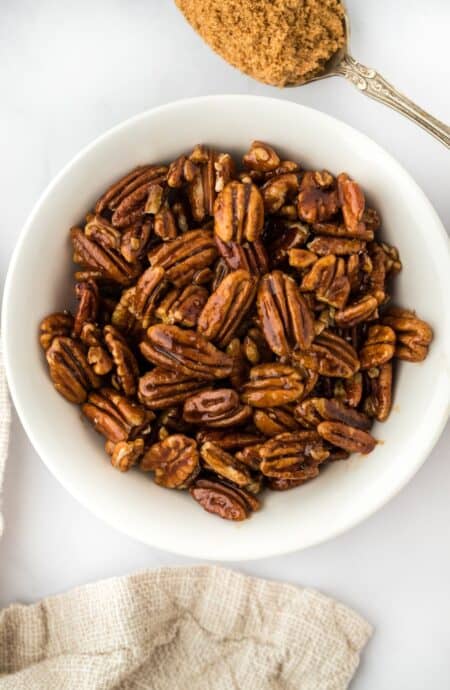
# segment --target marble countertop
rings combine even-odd
[[[78,150],[111,126],[141,111],[178,98],[216,93],[255,93],[284,98],[328,112],[369,135],[400,161],[425,191],[446,225],[450,222],[449,151],[410,122],[360,94],[342,79],[332,79],[284,92],[250,81],[213,54],[189,28],[170,0],[103,0],[62,3],[55,0],[4,0],[0,5],[0,149],[3,155],[0,170],[0,282],[3,286],[10,255],[22,224],[47,183]],[[242,572],[312,586],[343,601],[364,615],[376,628],[352,687],[356,690],[450,688],[450,550],[448,544],[450,517],[450,429],[449,425],[428,460],[407,487],[383,509],[362,524],[330,542],[289,556],[231,565]],[[112,530],[79,506],[51,476],[34,451],[15,417],[3,497],[6,528],[0,547],[0,607],[14,601],[29,602],[76,585],[146,567],[191,563],[186,559],[146,547]],[[450,4],[444,0],[399,0],[395,3],[350,0],[353,55],[379,71],[413,99],[445,121],[450,121],[447,48]],[[42,271],[50,270],[42,256]]]

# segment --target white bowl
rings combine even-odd
[[[415,474],[437,440],[447,418],[449,401],[450,273],[447,237],[438,217],[421,190],[397,162],[364,135],[325,114],[286,101],[248,96],[215,96],[172,103],[130,119],[93,142],[62,170],[40,199],[21,234],[8,272],[3,305],[3,332],[7,375],[14,403],[29,438],[46,465],[72,495],[96,515],[126,534],[153,546],[199,558],[226,560],[253,559],[297,550],[336,536],[377,510]],[[105,187],[138,163],[168,161],[200,141],[241,155],[255,138],[269,141],[285,156],[312,167],[347,172],[362,184],[370,203],[382,213],[384,238],[399,248],[404,268],[397,281],[396,296],[400,305],[413,308],[434,327],[435,337],[427,360],[419,365],[400,363],[397,373],[393,411],[387,423],[375,425],[374,436],[383,441],[372,454],[332,464],[315,480],[299,488],[283,493],[267,492],[262,510],[243,523],[226,522],[204,512],[186,493],[160,489],[148,477],[134,471],[122,474],[112,468],[103,450],[103,440],[82,420],[78,407],[68,404],[53,388],[37,338],[39,320],[47,313],[65,308],[72,300],[72,262],[67,230],[82,219]]]

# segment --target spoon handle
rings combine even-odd
[[[396,110],[410,119],[420,126],[446,146],[450,148],[450,127],[425,111],[401,93],[372,68],[368,68],[357,61],[349,54],[345,54],[341,61],[336,67],[334,73],[343,76],[353,83],[356,87],[368,96],[385,104]]]

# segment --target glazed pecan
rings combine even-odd
[[[227,184],[217,197],[214,207],[214,232],[224,242],[234,241],[240,244],[246,240],[250,242],[257,240],[262,232],[264,219],[264,208],[262,196],[257,187],[252,184],[233,181]]]
[[[310,251],[299,248],[291,248],[288,252],[289,265],[299,269],[303,269],[308,268],[317,261],[318,258],[317,255]]]
[[[101,385],[101,379],[97,376],[88,362],[84,349],[78,341],[66,336],[53,337],[51,344],[46,351],[46,357],[49,368],[50,376],[57,391],[70,402],[80,404],[86,400],[88,391]]]
[[[237,390],[239,390],[248,378],[249,367],[245,358],[242,345],[238,338],[233,338],[227,346],[226,349],[226,354],[232,358],[233,362],[233,369],[230,375],[230,381],[233,387]]]
[[[366,241],[372,241],[374,238],[374,234],[373,230],[367,229],[364,223],[357,223],[354,229],[350,229],[345,225],[338,223],[317,223],[313,224],[313,229],[316,234],[340,238],[356,239]]]
[[[203,309],[198,320],[197,329],[206,339],[215,341],[219,347],[226,347],[233,337],[242,320],[246,315],[253,302],[257,285],[255,277],[251,276],[247,271],[239,270],[231,273],[227,276],[223,280],[210,296]]]
[[[219,258],[216,262],[214,268],[214,276],[212,281],[211,286],[212,291],[215,291],[220,284],[231,271],[227,264],[223,258]]]
[[[44,351],[48,350],[54,339],[59,336],[69,337],[72,331],[74,322],[72,315],[68,312],[57,312],[49,315],[42,320],[39,327],[39,342]]]
[[[72,334],[76,339],[80,334],[84,323],[89,322],[96,322],[99,308],[99,292],[97,284],[92,280],[81,282],[75,284],[75,293],[78,303],[75,315]]]
[[[368,320],[372,320],[378,317],[378,301],[376,297],[372,295],[365,295],[364,297],[348,305],[343,309],[336,312],[335,317],[335,321],[336,325],[346,328],[350,328],[358,324]]]
[[[217,235],[215,241],[219,252],[231,270],[243,269],[254,275],[264,275],[268,270],[269,263],[267,254],[263,244],[259,239],[252,242],[247,242],[243,244],[239,244],[235,242],[224,243]]]
[[[358,357],[354,348],[341,337],[327,330],[325,330],[316,337],[311,347],[308,351],[294,352],[293,355],[294,360],[306,368],[317,372],[322,376],[342,378],[351,378],[360,368]]]
[[[165,296],[156,309],[155,314],[159,318],[165,323],[172,324],[179,323],[184,326],[190,328],[195,328],[199,317],[208,299],[209,293],[206,288],[195,285],[188,285],[183,288],[174,288]]]
[[[250,406],[241,404],[237,392],[232,389],[221,388],[223,389],[207,390],[202,392],[198,392],[185,400],[183,410],[183,417],[186,422],[213,428],[224,428],[234,426],[239,426],[249,419],[252,413]]]
[[[86,223],[84,229],[84,234],[94,242],[105,248],[119,250],[121,243],[121,232],[105,219],[101,216],[96,214],[88,214],[86,218]]]
[[[260,283],[257,299],[257,308],[262,329],[266,340],[273,352],[280,357],[287,356],[297,346],[305,350],[309,349],[314,337],[314,324],[312,315],[306,303],[300,293],[294,279],[278,270],[263,277]]]
[[[319,472],[319,465],[329,457],[329,451],[324,445],[318,433],[311,431],[296,431],[298,432],[280,434],[262,444],[259,448],[261,459],[260,469],[263,475],[276,478],[292,480],[306,480],[317,476]]]
[[[357,233],[359,228],[363,225],[362,220],[365,207],[365,200],[364,195],[359,185],[354,181],[345,173],[341,173],[337,178],[337,183],[339,199],[345,226],[350,233],[354,232]]]
[[[386,420],[391,410],[392,404],[392,381],[393,375],[392,362],[388,362],[368,372],[366,378],[367,382],[368,394],[364,401],[364,409],[367,415],[375,418],[381,422]]]
[[[167,288],[166,271],[160,266],[151,266],[141,275],[135,287],[134,299],[130,304],[129,308],[132,313],[140,323],[141,327],[145,330],[150,325],[157,301],[162,294]]]
[[[261,364],[253,367],[250,371],[250,380],[243,386],[241,398],[245,403],[257,408],[274,407],[281,406],[299,399],[302,395],[304,390],[302,375],[298,370],[291,366],[278,363],[271,364]]]
[[[268,244],[267,253],[270,258],[271,266],[278,266],[284,263],[290,250],[303,246],[307,240],[309,235],[309,230],[306,225],[298,221],[292,222],[287,222],[283,221],[276,224],[274,228],[276,232],[272,240],[272,234],[269,235],[270,239]]]
[[[88,400],[82,407],[82,412],[93,425],[95,429],[109,440],[115,443],[121,441],[134,440],[150,432],[150,423],[154,417],[153,413],[138,405],[113,389],[109,388],[102,388],[98,391],[90,393]]]
[[[178,233],[177,228],[176,220],[174,215],[168,204],[164,204],[154,216],[154,232],[162,241],[172,240],[176,238]]]
[[[141,437],[131,441],[120,441],[116,443],[109,441],[106,442],[105,447],[106,452],[111,456],[111,464],[122,472],[128,471],[131,467],[135,465],[144,453],[144,441]]]
[[[319,258],[304,276],[300,288],[303,291],[314,291],[317,300],[324,302],[336,308],[341,309],[345,306],[350,293],[350,282],[346,274],[346,268],[344,260],[333,255],[329,255]]]
[[[338,256],[356,254],[364,250],[366,244],[363,240],[338,237],[324,236],[316,236],[312,241],[307,244],[309,250],[321,256],[325,256],[331,254]]]
[[[210,265],[218,254],[212,234],[206,230],[194,230],[185,233],[174,240],[166,242],[148,255],[152,267],[160,267],[165,269],[167,279],[177,286],[184,286],[191,282],[195,272]]]
[[[121,236],[120,245],[120,252],[127,262],[132,263],[138,262],[145,257],[152,234],[152,223],[148,221],[146,222],[139,222],[132,225],[125,229]]]
[[[311,401],[322,420],[331,421],[337,421],[353,427],[367,431],[371,428],[372,424],[371,420],[364,414],[346,406],[342,401],[324,398],[312,398]]]
[[[190,156],[190,161],[196,165],[196,172],[192,179],[187,186],[187,192],[194,221],[201,222],[207,217],[213,215],[214,205],[216,197],[216,175],[215,164],[219,155],[215,151],[202,145],[197,145]],[[224,168],[226,178],[232,172],[225,167]]]
[[[233,359],[218,349],[204,338],[201,334],[190,330],[181,329],[174,325],[153,325],[148,329],[146,339],[140,343],[140,350],[147,359],[157,365],[174,370],[182,374],[196,377],[205,380],[212,380],[216,378],[225,378],[231,374],[233,367]]]
[[[134,285],[133,287],[127,289],[122,292],[119,302],[117,303],[111,316],[111,323],[125,334],[132,333],[135,329],[137,320],[133,313],[136,289]]]
[[[181,155],[170,164],[167,175],[167,182],[169,187],[174,188],[180,188],[186,183],[192,182],[198,172],[197,166],[188,158],[184,155]]]
[[[162,184],[158,181],[152,181],[148,187],[148,191],[144,209],[145,213],[151,215],[155,215],[158,213],[162,206],[166,197],[167,190],[164,184]]]
[[[140,463],[140,470],[154,472],[154,479],[157,484],[166,488],[179,489],[185,489],[192,483],[200,470],[199,461],[199,455],[196,443],[193,439],[181,434],[175,434],[169,436],[164,440],[151,446],[146,452]]]
[[[88,268],[99,272],[103,278],[125,286],[130,284],[137,277],[140,268],[138,264],[129,264],[117,250],[102,246],[88,238],[80,228],[73,228],[71,231],[71,238],[74,252],[73,257],[74,262]]]
[[[102,332],[99,326],[91,322],[85,322],[82,327],[80,338],[81,342],[88,347],[87,354],[87,359],[93,370],[98,376],[103,376],[109,373],[112,369],[114,364],[112,359],[104,345],[103,340]]]
[[[362,374],[359,372],[349,378],[336,381],[334,388],[334,396],[351,407],[357,407],[362,399],[363,389],[363,381]]]
[[[356,452],[366,454],[370,453],[376,447],[376,441],[368,432],[354,427],[338,421],[324,421],[318,425],[317,430],[321,437],[330,443],[349,452]]]
[[[339,203],[337,191],[334,187],[334,179],[332,175],[326,171],[318,172],[306,172],[303,176],[298,196],[297,205],[298,214],[301,219],[309,223],[313,223],[326,221],[333,217],[337,212],[339,208]]]
[[[282,433],[294,431],[298,430],[298,424],[294,416],[294,410],[288,406],[270,408],[258,409],[254,411],[253,419],[255,427],[263,434],[270,437]]]
[[[235,450],[239,451],[249,447],[254,446],[264,441],[264,437],[259,434],[255,433],[237,430],[219,430],[201,429],[196,435],[196,440],[199,445],[210,442],[224,450]]]
[[[369,369],[373,367],[377,367],[391,360],[395,352],[396,336],[395,332],[391,327],[377,324],[372,326],[368,329],[367,336],[362,348],[359,353],[361,369]]]
[[[198,479],[190,489],[191,496],[208,512],[219,516],[224,519],[236,521],[241,521],[247,518],[252,511],[259,508],[259,501],[243,490],[228,486],[219,481],[212,481],[204,479]]]
[[[254,170],[262,173],[273,171],[280,165],[280,159],[274,149],[269,145],[267,143],[255,140],[252,143],[248,152],[243,157],[243,165],[249,170]]]
[[[395,350],[395,356],[400,359],[412,362],[419,362],[424,360],[428,353],[428,348],[433,338],[433,333],[431,327],[425,322],[417,317],[413,311],[408,310],[395,307],[391,307],[383,318],[383,324],[390,327],[395,331],[397,338],[397,342]]]
[[[124,391],[125,395],[132,397],[136,393],[139,374],[139,369],[136,358],[122,334],[113,325],[108,325],[104,327],[104,335],[105,343],[110,353],[115,366],[115,374],[114,379],[118,386]]]
[[[249,490],[253,489],[253,480],[248,468],[237,460],[232,455],[213,443],[207,442],[200,447],[200,454],[203,462],[203,466],[208,470],[213,472],[220,477],[229,481],[235,485]]]
[[[315,402],[316,398],[307,398],[296,405],[294,409],[294,416],[300,425],[306,429],[316,429],[321,422],[322,418],[316,407]]]
[[[261,188],[261,193],[263,198],[265,213],[275,213],[280,210],[282,206],[286,203],[288,197],[292,198],[298,191],[299,187],[298,175],[294,173],[286,173],[275,177],[271,177]]]

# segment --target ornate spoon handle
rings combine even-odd
[[[401,93],[373,69],[367,67],[358,62],[350,54],[346,54],[332,72],[345,77],[368,96],[385,104],[396,110],[410,119],[420,126],[446,146],[450,148],[450,127],[437,119],[422,109]]]

